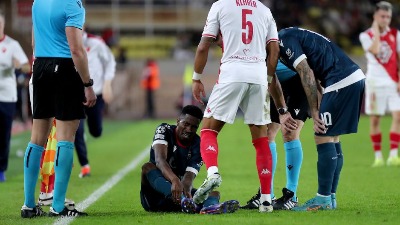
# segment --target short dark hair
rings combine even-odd
[[[186,106],[182,108],[181,112],[181,116],[184,115],[188,114],[192,116],[198,118],[196,119],[202,120],[203,116],[203,114],[202,110],[198,107],[194,105],[186,105]]]
[[[392,11],[392,4],[386,1],[381,1],[377,3],[376,2],[376,6],[375,11],[382,10],[388,11]]]

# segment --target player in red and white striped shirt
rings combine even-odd
[[[366,57],[368,62],[366,76],[365,111],[370,117],[370,135],[375,153],[375,160],[372,166],[377,167],[384,165],[384,161],[382,156],[381,145],[382,134],[380,128],[380,117],[386,113],[386,111],[390,111],[392,116],[392,122],[390,130],[390,152],[387,161],[387,166],[393,166],[400,165],[400,160],[398,156],[398,148],[400,140],[400,85],[399,78],[400,74],[399,67],[400,39],[400,32],[395,28],[389,28],[392,16],[392,5],[384,0],[376,4],[375,12],[373,16],[374,20],[371,28],[368,29],[360,34],[360,39],[362,46],[366,53]]]

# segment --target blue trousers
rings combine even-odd
[[[86,109],[87,122],[90,134],[96,138],[101,136],[102,132],[102,123],[103,117],[104,101],[102,95],[98,95],[97,100],[95,106]],[[87,153],[87,147],[84,138],[84,127],[85,119],[82,119],[77,130],[74,144],[76,149],[77,154],[80,165],[83,166],[89,164]]]
[[[14,102],[0,102],[0,172],[3,172],[7,170],[8,164],[8,160],[10,148],[10,142],[12,127],[13,118],[16,108],[16,103]]]

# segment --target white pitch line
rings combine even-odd
[[[106,182],[99,188],[95,191],[88,197],[84,200],[76,205],[76,208],[82,211],[83,211],[95,202],[108,191],[116,184],[125,176],[131,171],[137,167],[139,163],[143,161],[146,156],[149,156],[149,150],[150,146],[146,148],[140,153],[140,155],[135,158],[126,166],[119,171]],[[67,225],[71,223],[75,218],[76,217],[63,217],[63,218],[56,219],[58,220],[53,224],[56,225]]]

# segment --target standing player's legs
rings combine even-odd
[[[86,144],[84,139],[84,135],[85,119],[81,119],[77,130],[74,143],[76,150],[79,162],[81,166],[84,166],[88,164],[87,153]]]
[[[386,162],[388,166],[400,166],[400,159],[398,156],[398,148],[400,140],[400,97],[397,89],[395,90],[391,90],[390,94],[388,99],[389,111],[391,111],[392,117],[392,121],[390,129],[390,151],[389,156]]]
[[[24,190],[25,200],[24,205],[29,208],[35,208],[35,196],[34,196],[36,184],[38,178],[40,167],[40,162],[46,141],[51,128],[52,118],[47,119],[33,119],[31,139],[27,147],[24,158]]]
[[[360,114],[361,105],[364,89],[364,79],[343,88],[326,93],[323,95],[320,107],[320,111],[321,119],[325,122],[327,129],[326,134],[316,134],[315,138],[318,154],[317,170],[318,178],[318,189],[317,196],[307,201],[303,206],[292,208],[296,211],[308,211],[332,209],[332,200],[336,201],[336,193],[331,192],[337,190],[340,174],[343,164],[343,156],[339,139],[339,135],[343,134],[356,133]],[[338,161],[338,152],[340,152],[341,157]],[[348,104],[341,104],[345,102]]]
[[[279,210],[289,210],[297,205],[298,201],[297,196],[297,189],[299,181],[301,167],[303,159],[303,152],[301,143],[300,138],[300,133],[304,123],[302,120],[296,119],[297,125],[297,129],[291,132],[282,131],[284,142],[285,155],[286,177],[286,187],[282,189],[282,197],[276,200],[274,205],[274,209]],[[296,117],[292,115],[293,118],[297,118]]]
[[[56,69],[55,69],[53,86],[55,86],[55,115],[57,127],[57,134],[56,134],[58,142],[56,148],[56,155],[54,165],[55,177],[53,203],[50,209],[50,216],[82,216],[88,214],[80,212],[75,209],[70,210],[64,206],[64,202],[72,168],[73,161],[74,141],[75,135],[79,125],[80,120],[85,117],[84,107],[82,103],[85,101],[84,89],[81,78],[75,69],[72,59],[55,59]],[[36,87],[34,82],[34,91]]]
[[[39,173],[42,154],[48,136],[50,132],[55,112],[54,108],[55,100],[54,96],[55,88],[53,81],[54,80],[52,74],[55,68],[54,60],[48,59],[41,59],[39,58],[35,60],[33,67],[32,84],[34,85],[32,102],[33,108],[33,121],[31,139],[27,146],[24,158],[24,198],[25,196],[24,204],[21,209],[21,218],[29,218],[46,215],[39,206],[35,206],[35,188]]]
[[[275,199],[274,188],[274,177],[276,169],[278,157],[276,144],[275,140],[276,136],[279,131],[281,126],[280,125],[278,121],[278,123],[273,121],[272,114],[273,113],[271,113],[271,117],[272,123],[268,124],[267,127],[268,128],[267,132],[267,136],[269,141],[269,145],[271,153],[272,161],[272,169],[271,188],[271,195],[272,199]],[[272,105],[271,110],[272,111],[272,107],[276,107]],[[278,120],[279,121],[279,117]]]
[[[9,152],[10,148],[10,142],[12,126],[13,118],[16,106],[16,103],[8,102],[0,102],[0,128],[1,126],[0,133],[0,182],[4,182],[5,180],[5,174],[4,174],[7,169],[8,165]]]
[[[78,158],[81,167],[81,171],[79,175],[80,178],[87,177],[85,176],[90,176],[90,170],[89,163],[87,155],[87,148],[84,135],[85,119],[81,119],[76,134],[74,142],[74,144]]]
[[[260,185],[260,193],[261,191],[259,211],[262,212],[271,212],[273,211],[271,195],[272,172],[272,158],[271,151],[269,147],[267,128],[267,124],[271,122],[270,117],[270,104],[269,97],[267,97],[267,87],[262,85],[252,84],[248,84],[248,88],[246,90],[240,103],[240,107],[244,114],[244,123],[249,125],[252,138],[252,142],[256,152],[256,163]]]
[[[302,88],[300,76],[295,76],[281,84],[285,97],[285,99],[289,112],[298,125],[296,131],[289,132],[282,130],[283,139],[284,141],[286,174],[286,187],[282,189],[282,197],[277,200],[274,206],[274,209],[281,209],[288,210],[296,206],[298,202],[297,195],[297,189],[299,181],[301,167],[303,159],[303,154],[302,145],[300,139],[300,133],[303,127],[304,123],[309,117],[309,107],[306,95],[303,88]]]
[[[89,133],[94,137],[97,138],[101,136],[102,134],[103,127],[102,126],[103,116],[103,112],[105,103],[103,98],[102,95],[97,95],[96,103],[93,107],[89,108],[86,109],[87,120],[87,124],[89,129]]]
[[[370,137],[374,151],[375,159],[371,167],[379,167],[384,166],[384,162],[381,149],[382,137],[382,133],[380,129],[380,119],[385,113],[387,107],[388,101],[388,97],[385,89],[381,88],[375,87],[373,83],[370,83],[367,79],[366,83],[365,94],[365,112],[370,118]]]
[[[89,132],[92,136],[96,138],[101,136],[102,132],[102,121],[103,117],[104,101],[102,95],[98,95],[95,106],[90,108],[86,108],[87,124],[88,124]],[[85,177],[90,176],[90,168],[89,164],[87,147],[84,136],[84,124],[85,120],[81,120],[80,124],[77,131],[75,139],[75,147],[80,165],[82,166],[79,176],[81,178]]]
[[[239,105],[245,93],[247,92],[248,84],[244,83],[225,83],[221,84],[216,84],[213,89],[208,102],[204,113],[204,117],[202,121],[202,127],[200,136],[201,140],[200,147],[201,155],[207,169],[207,177],[203,183],[198,189],[193,197],[196,204],[202,203],[208,196],[210,192],[221,184],[222,180],[218,170],[218,145],[217,138],[218,134],[222,129],[225,123],[232,123],[234,122]]]

